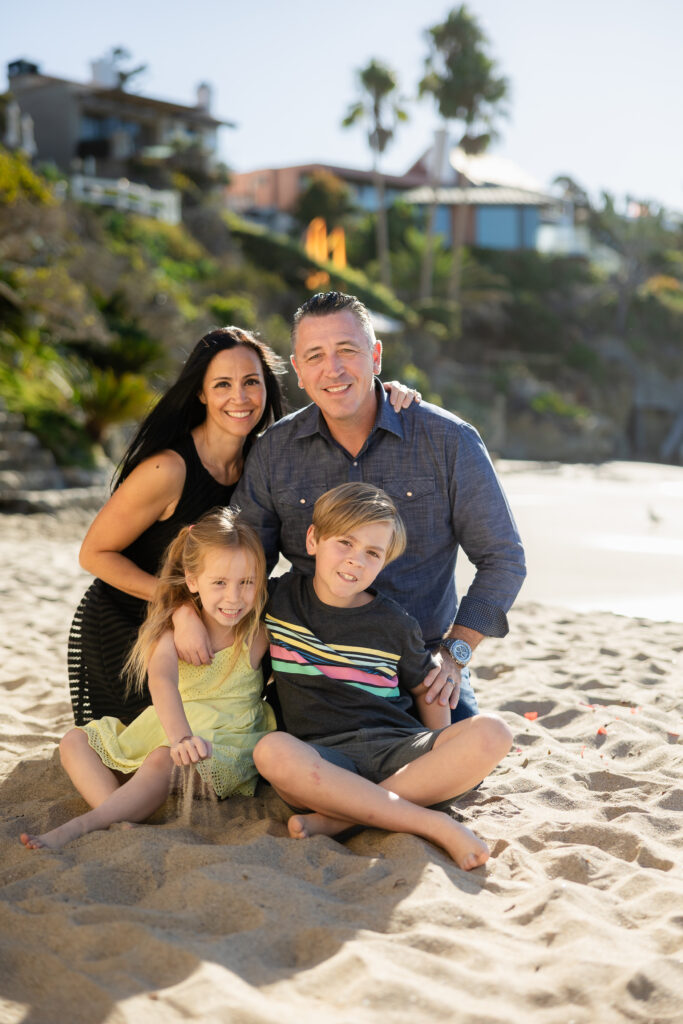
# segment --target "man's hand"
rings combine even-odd
[[[413,693],[424,693],[426,703],[430,704],[437,700],[440,705],[448,706],[453,710],[457,705],[460,694],[460,679],[461,669],[445,650],[440,648],[433,656],[440,666],[431,670],[417,689]]]
[[[192,605],[186,604],[178,608],[173,614],[172,618],[174,630],[174,642],[179,659],[196,666],[212,663],[214,651],[205,626]]]

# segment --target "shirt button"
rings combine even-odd
[[[300,501],[301,504],[305,504],[305,498],[301,498]]]
[[[357,466],[358,465],[357,461],[354,461],[353,464],[353,466]]]
[[[412,491],[407,491],[406,493],[408,497],[412,497],[413,493]]]

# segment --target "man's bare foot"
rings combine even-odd
[[[348,821],[327,816],[316,812],[292,815],[288,820],[287,825],[290,837],[297,839],[309,838],[314,835],[321,835],[334,836],[350,827],[353,823]]]
[[[27,849],[51,849],[56,850],[61,848],[69,842],[83,834],[84,830],[78,818],[75,818],[61,826],[40,835],[32,835],[25,833],[20,834],[20,840]]]

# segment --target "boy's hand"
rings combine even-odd
[[[174,631],[174,640],[178,656],[182,660],[196,666],[212,663],[214,652],[206,628],[194,608],[190,604],[185,604],[176,609],[172,616]]]
[[[212,756],[212,743],[200,737],[192,735],[193,736],[185,736],[171,745],[170,750],[171,757],[175,765],[179,766],[185,766],[196,763],[202,760],[206,760]]]
[[[439,666],[431,670],[417,689],[416,693],[424,693],[426,703],[430,704],[436,701],[444,707],[448,705],[452,710],[457,706],[460,694],[461,668],[448,654],[443,648],[434,654],[435,660],[439,661]]]

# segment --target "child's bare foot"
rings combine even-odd
[[[471,831],[463,825],[444,815],[445,821],[441,826],[438,835],[434,834],[434,840],[448,852],[459,868],[466,870],[471,870],[482,865],[489,859],[490,853],[488,846]]]
[[[39,849],[48,848],[47,845],[43,840],[43,836],[36,836],[25,833],[20,833],[20,840],[25,847],[29,849]]]
[[[57,850],[84,833],[78,817],[52,830],[40,835],[32,835],[24,833],[20,834],[20,840],[27,849],[50,849]]]
[[[292,815],[288,820],[287,825],[290,837],[297,839],[307,838],[316,835],[322,835],[333,836],[349,828],[351,822],[327,816],[316,812]]]

